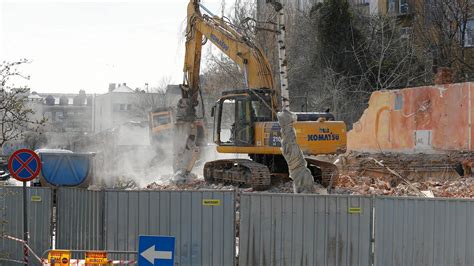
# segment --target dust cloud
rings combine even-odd
[[[169,133],[161,137],[159,141],[152,141],[149,131],[148,125],[127,123],[107,132],[109,134],[98,134],[93,142],[99,144],[94,148],[88,150],[96,153],[93,166],[94,174],[94,186],[104,186],[110,188],[141,188],[153,182],[160,183],[167,183],[173,172],[172,165],[172,139]]]
[[[173,177],[173,138],[175,137],[172,129],[161,135],[159,139],[154,139],[150,138],[149,129],[147,125],[135,123],[127,123],[104,134],[99,134],[89,143],[89,147],[87,151],[96,153],[93,160],[94,181],[92,185],[101,187],[126,189],[143,188],[152,183],[163,185],[169,184]],[[225,154],[218,153],[216,149],[216,145],[207,141],[199,147],[199,153],[196,162],[192,171],[198,179],[203,179],[203,169],[205,162],[219,159],[232,158],[247,158],[247,155]]]

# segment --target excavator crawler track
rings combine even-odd
[[[338,170],[337,166],[329,162],[319,160],[310,158],[305,158],[307,162],[307,166],[311,171],[316,181],[316,179],[320,179],[321,185],[328,188],[332,188],[333,186],[333,181],[334,177],[338,176]]]
[[[267,166],[245,159],[227,159],[223,160],[219,160],[208,162],[204,165],[204,177],[205,181],[210,183],[219,182],[250,185],[255,190],[265,190],[269,188],[271,181],[271,174]]]

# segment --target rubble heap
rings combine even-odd
[[[373,154],[351,153],[340,156],[338,162],[341,174],[334,178],[331,194],[364,195],[407,196],[430,197],[474,198],[474,178],[472,171],[463,177],[456,173],[456,169],[453,168],[457,162],[472,161],[472,153],[465,154],[461,153],[444,155],[431,155],[409,154],[405,155],[395,154]],[[249,187],[242,187],[221,183],[210,184],[205,182],[202,177],[195,179],[183,184],[175,184],[165,181],[170,179],[165,175],[145,187],[140,187],[134,182],[125,178],[116,181],[112,188],[119,189],[138,190],[142,189],[151,190],[234,190],[238,192],[255,192]],[[292,180],[278,175],[272,182],[271,188],[266,191],[254,193],[293,193],[293,185]],[[318,183],[314,183],[314,191],[319,194],[326,194]]]
[[[231,185],[219,184],[211,184],[207,183],[202,179],[195,179],[184,183],[165,183],[161,184],[156,182],[154,182],[146,186],[146,189],[151,190],[213,190],[211,189],[217,190],[215,189],[224,190],[231,190],[235,189],[235,187]]]
[[[455,152],[443,154],[424,154],[380,153],[375,154],[356,152],[350,152],[350,153],[339,156],[339,166],[341,173],[355,173],[360,176],[367,176],[379,178],[384,178],[391,173],[385,168],[374,163],[374,159],[381,162],[387,167],[395,171],[405,178],[414,182],[428,180],[434,178],[437,180],[447,180],[459,177],[458,168],[462,162],[474,158],[474,153],[466,152]]]
[[[439,180],[433,179],[410,183],[409,185],[402,181],[394,179],[394,177],[388,176],[384,179],[377,178],[366,176],[361,176],[341,174],[334,181],[334,187],[331,193],[334,194],[360,195],[374,195],[397,196],[424,196],[418,192],[431,191],[435,197],[464,198],[474,198],[474,177],[469,177],[445,180]],[[152,190],[235,190],[239,192],[255,192],[250,188],[233,186],[221,183],[215,184],[209,184],[201,179],[197,179],[185,184],[165,184],[151,183],[145,189]],[[292,181],[288,179],[283,179],[274,184],[270,189],[260,193],[293,193]],[[315,184],[315,191],[319,189],[319,185]],[[411,186],[417,189],[409,188]]]
[[[402,182],[390,181],[370,177],[358,176],[340,175],[335,181],[335,187],[334,192],[340,194],[365,195],[376,195],[399,196],[421,196],[417,193],[410,189],[408,185]],[[438,180],[429,180],[411,183],[411,185],[420,191],[431,191],[435,197],[466,198],[474,198],[474,177],[461,178],[461,177],[454,180],[446,180],[442,181]]]

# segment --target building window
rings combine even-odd
[[[403,39],[407,40],[411,38],[413,32],[413,28],[411,27],[402,27],[400,30],[400,37]]]
[[[403,107],[403,95],[399,93],[396,93],[395,104],[395,108],[393,109],[397,110],[401,110]]]
[[[64,113],[59,111],[60,112],[56,112],[56,116],[57,120],[63,120],[64,118]]]
[[[116,111],[128,111],[132,109],[132,104],[114,104],[113,106],[113,110]]]
[[[52,112],[48,111],[44,113],[44,117],[48,119],[48,120],[52,120],[53,116]]]
[[[471,19],[466,22],[466,28],[464,42],[464,46],[467,47],[474,47],[474,19]]]
[[[390,14],[394,14],[395,12],[395,0],[388,0],[387,3],[388,5],[387,9],[388,7],[387,12]]]
[[[358,5],[368,5],[370,4],[370,0],[355,0],[354,3]]]
[[[408,14],[409,12],[409,7],[408,0],[399,0],[399,14]]]

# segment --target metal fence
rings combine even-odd
[[[27,188],[28,210],[28,220],[29,242],[30,247],[39,255],[45,250],[51,248],[52,244],[52,228],[51,224],[52,218],[52,190],[48,188]],[[21,239],[23,239],[23,199],[21,187],[0,187],[0,228],[1,233]],[[18,242],[0,237],[0,258],[23,261],[23,245]],[[0,265],[19,265],[16,263],[0,260]],[[39,265],[39,262],[36,262],[30,255],[30,265]]]
[[[369,265],[371,261],[371,227],[372,199],[368,197],[340,196],[297,195],[289,194],[267,194],[245,193],[241,195],[240,218],[239,265]]]
[[[236,219],[236,195],[234,191],[90,191],[81,189],[63,188],[57,190],[56,210],[53,206],[53,190],[46,188],[28,188],[30,245],[39,254],[52,247],[53,217],[57,218],[56,231],[56,248],[67,249],[95,249],[125,251],[137,251],[139,235],[170,235],[176,237],[175,262],[179,265],[235,265],[235,227],[239,224],[239,265],[460,265],[474,265],[474,229],[470,226],[474,218],[474,200],[410,198],[394,197],[328,196],[258,193],[242,193],[240,200],[240,219]],[[1,232],[22,239],[22,226],[23,216],[21,187],[0,188],[0,206]],[[22,245],[14,241],[0,238],[0,257],[21,261],[23,257]],[[110,259],[136,259],[136,253],[128,256],[110,256]],[[0,261],[0,265],[17,265],[10,262]]]
[[[57,248],[72,249],[100,249],[122,251],[136,251],[138,247],[138,236],[143,235],[170,235],[176,237],[175,261],[181,265],[234,265],[235,255],[235,191],[229,191],[89,191],[80,189],[60,188],[57,195]],[[110,255],[112,259],[136,260],[136,255]]]
[[[471,223],[474,219],[474,201],[470,200],[444,199],[402,198],[384,198],[376,197],[375,202],[375,265],[474,265],[474,228]]]
[[[57,191],[57,204],[56,213],[57,221],[56,248],[61,249],[94,250],[102,250],[104,247],[104,208],[105,204],[104,197],[104,193],[99,191],[92,191],[83,189],[71,188],[59,188]]]
[[[229,191],[107,191],[105,197],[106,204],[105,211],[105,237],[106,241],[105,248],[111,250],[138,250],[138,235],[168,235],[176,237],[175,263],[179,265],[234,265],[235,255],[235,191]]]

